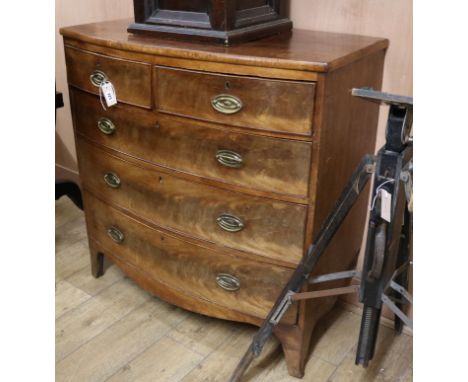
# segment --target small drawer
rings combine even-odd
[[[293,264],[298,263],[302,257],[306,211],[305,205],[284,202],[232,192],[199,183],[186,180],[158,171],[148,165],[137,166],[113,156],[78,138],[77,145],[81,177],[84,187],[111,203],[119,206],[159,226],[220,245]]]
[[[99,84],[106,79],[114,85],[118,101],[148,108],[151,108],[151,65],[125,60],[83,51],[70,47],[66,47],[65,51],[67,66],[68,83],[81,89],[99,95]]]
[[[191,117],[235,126],[303,135],[311,135],[314,105],[315,83],[307,82],[287,81],[207,73],[156,66],[155,71],[155,92],[157,109],[163,112]]]
[[[238,258],[219,253],[201,246],[186,242],[174,236],[168,235],[148,227],[103,203],[89,194],[84,193],[88,233],[91,238],[99,242],[104,249],[121,260],[132,265],[158,283],[162,284],[180,294],[198,298],[218,306],[263,319],[267,315],[292,273],[291,269]],[[297,304],[293,304],[283,319],[284,323],[294,324],[297,316]]]
[[[312,143],[231,132],[218,128],[212,128],[213,124],[208,124],[184,118],[161,114],[156,115],[150,111],[126,105],[118,105],[104,111],[95,96],[71,89],[71,97],[74,109],[75,125],[77,132],[94,141],[116,150],[165,167],[222,182],[264,191],[303,197],[307,197],[308,191]]]

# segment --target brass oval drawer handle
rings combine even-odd
[[[243,160],[241,155],[233,151],[227,150],[218,150],[216,154],[216,158],[219,163],[224,166],[232,168],[238,168],[242,167],[243,163]]]
[[[94,70],[92,74],[90,76],[90,80],[93,85],[97,87],[100,87],[102,83],[109,81],[107,75],[103,72],[99,70]]]
[[[118,175],[112,172],[109,172],[104,175],[104,180],[107,185],[112,188],[119,188],[121,184],[121,181]]]
[[[104,134],[109,135],[113,134],[115,132],[116,128],[114,124],[110,119],[106,118],[100,118],[98,121],[98,127],[100,131]]]
[[[107,229],[107,232],[110,238],[115,242],[120,244],[121,243],[124,241],[124,236],[122,232],[117,228],[113,226],[112,226]]]
[[[224,114],[233,114],[238,112],[242,109],[243,105],[241,100],[237,97],[232,95],[225,94],[221,94],[212,98],[211,102],[214,109]]]
[[[221,273],[217,275],[216,280],[217,284],[223,289],[229,291],[236,291],[240,289],[240,283],[239,279],[234,276],[231,275],[226,273]]]
[[[243,221],[239,218],[233,215],[229,214],[221,214],[217,219],[217,224],[224,230],[230,232],[238,232],[244,229],[244,225]]]

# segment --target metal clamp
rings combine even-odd
[[[309,284],[314,284],[326,282],[346,279],[353,278],[360,278],[362,273],[356,270],[349,270],[351,271],[346,271],[333,273],[322,275],[312,277],[308,279]]]
[[[392,300],[393,296],[389,296],[390,290],[394,291],[400,295],[408,302],[412,305],[413,301],[411,294],[402,286],[396,282],[394,280],[409,268],[412,264],[412,262],[408,261],[395,270],[386,286],[384,288],[381,299],[384,304],[386,304],[389,309],[407,326],[411,329],[413,329],[413,322]]]
[[[384,293],[382,293],[382,301],[394,314],[400,318],[403,323],[411,329],[413,329],[413,322],[396,304],[391,300],[389,296]]]
[[[289,307],[292,303],[292,299],[295,294],[296,293],[292,291],[288,291],[281,302],[276,310],[272,315],[269,321],[269,323],[273,325],[277,325]]]

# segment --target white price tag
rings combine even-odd
[[[380,189],[379,194],[380,192],[381,204],[381,209],[380,214],[381,212],[381,218],[387,221],[387,222],[391,222],[391,214],[392,198],[392,194],[387,191],[384,189]]]
[[[107,106],[110,107],[116,104],[117,104],[117,99],[115,89],[112,83],[110,82],[105,82],[101,84],[100,89],[105,100]]]

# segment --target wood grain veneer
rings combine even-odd
[[[307,198],[309,182],[309,168],[312,147],[311,143],[284,139],[277,139],[245,133],[226,131],[225,127],[149,111],[123,104],[104,110],[94,96],[72,89],[70,93],[75,105],[76,132],[95,142],[116,150],[163,167],[214,180],[247,188]],[[239,154],[242,158],[243,163],[241,168],[231,168],[220,165],[216,159],[216,153],[220,150],[230,150]],[[110,135],[103,134],[97,126],[101,118],[107,118],[115,125],[115,131]]]
[[[117,99],[122,102],[149,108],[151,105],[151,65],[132,61],[109,58],[103,55],[86,52],[72,48],[67,48],[65,51],[67,63],[67,70],[68,82],[76,87],[94,94],[99,94],[99,88],[90,81],[90,77],[96,69],[103,72],[113,84],[116,91]]]
[[[88,229],[92,234],[91,240],[96,240],[104,249],[105,253],[111,253],[121,261],[125,262],[137,269],[147,277],[179,294],[183,294],[185,298],[193,298],[210,302],[216,306],[224,307],[225,311],[234,308],[238,312],[259,318],[264,318],[275,301],[275,296],[281,292],[281,288],[292,274],[292,270],[254,261],[248,261],[231,256],[221,256],[215,251],[185,242],[177,238],[151,228],[119,212],[88,193],[84,193],[89,212],[87,218]],[[217,285],[216,278],[221,272],[232,275],[240,281],[239,291],[226,291]],[[118,227],[124,235],[123,243],[116,243],[107,235],[108,227]],[[296,323],[297,303],[282,322],[292,324]],[[202,306],[196,311],[207,314],[211,313]],[[227,314],[224,318],[230,318]]]
[[[279,131],[304,135],[311,135],[313,110],[315,90],[315,82],[302,82],[271,80],[220,74],[209,74],[200,72],[161,67],[155,67],[155,97],[157,111],[192,117],[215,122],[226,123],[237,126],[273,131]],[[224,114],[214,109],[211,104],[212,98],[225,94],[234,96],[242,102],[242,108],[233,115]]]
[[[156,170],[137,166],[101,151],[78,137],[77,148],[80,153],[79,164],[83,187],[104,198],[108,201],[120,207],[134,212],[143,218],[163,227],[225,246],[262,256],[276,259],[295,264],[301,260],[306,212],[306,207],[298,204],[287,203],[248,196],[215,188],[210,186],[190,182]],[[245,228],[238,232],[228,232],[219,227],[216,219],[223,214],[234,215],[243,221]],[[122,182],[118,188],[111,188],[103,181],[106,173],[116,174]]]

